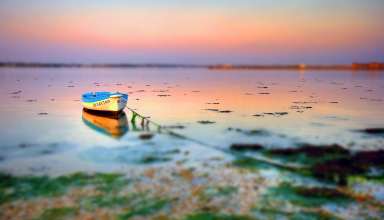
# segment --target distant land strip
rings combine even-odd
[[[309,65],[303,64],[281,65],[241,65],[227,64],[205,65],[181,64],[137,64],[121,63],[101,64],[103,63],[95,64],[67,63],[50,63],[28,62],[0,62],[0,68],[205,68],[211,70],[363,70],[367,71],[384,70],[384,63],[377,62],[365,63],[353,63],[349,65]]]
[[[13,67],[18,68],[16,67],[25,68],[208,68],[208,65],[195,65],[173,64],[155,64],[157,63],[149,64],[143,64],[121,63],[97,63],[93,64],[71,63],[51,63],[29,62],[0,62],[0,67]]]

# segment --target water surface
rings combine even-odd
[[[354,215],[379,217],[384,213],[376,205],[384,202],[384,187],[381,181],[384,164],[381,160],[369,165],[369,173],[353,172],[354,180],[342,181],[325,180],[307,173],[297,172],[274,165],[275,162],[291,165],[312,165],[304,157],[314,157],[305,153],[295,152],[296,159],[274,154],[270,149],[296,149],[304,145],[323,147],[338,145],[349,152],[347,156],[356,161],[364,157],[352,156],[361,152],[375,152],[383,149],[384,137],[382,132],[372,133],[361,131],[367,128],[384,128],[384,72],[320,71],[215,71],[197,68],[183,69],[172,68],[166,69],[72,68],[2,68],[0,72],[0,140],[0,172],[14,175],[57,176],[80,172],[91,173],[95,172],[122,173],[132,178],[153,169],[158,169],[159,176],[168,175],[181,169],[194,170],[194,177],[208,175],[211,179],[193,178],[190,186],[228,183],[250,195],[249,202],[239,193],[232,195],[244,204],[232,210],[224,208],[232,205],[218,203],[226,213],[244,214],[262,218],[269,215],[254,203],[267,196],[300,206],[290,200],[292,196],[284,194],[296,184],[310,184],[314,186],[331,187],[343,191],[352,191],[354,202],[347,205],[329,202],[319,203],[324,211],[338,217],[347,218]],[[131,123],[131,112],[127,109],[124,116],[116,119],[102,117],[83,112],[80,100],[81,94],[90,91],[117,91],[129,94],[128,106],[166,128],[161,133],[155,125],[142,126],[140,120]],[[262,147],[262,151],[246,149],[237,151],[230,148],[235,144],[256,144]],[[354,196],[359,193],[371,198],[373,205],[358,202]],[[245,159],[253,159],[273,160],[272,164],[256,165]],[[245,187],[249,182],[247,176],[261,181],[252,185],[260,187],[254,190]],[[317,155],[312,160],[335,158],[333,152]],[[175,179],[175,186],[181,192],[185,186]],[[168,129],[187,138],[181,138],[167,134]],[[371,213],[363,211],[365,206],[373,206]],[[273,191],[273,187],[284,188],[285,192]],[[306,203],[313,200],[303,197]],[[375,181],[367,178],[373,174]],[[326,200],[326,193],[319,195]],[[338,212],[345,209],[343,215]]]

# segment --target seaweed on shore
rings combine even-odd
[[[317,207],[325,204],[332,203],[338,203],[338,204],[351,202],[355,199],[350,195],[336,188],[324,187],[312,187],[296,185],[286,182],[282,182],[278,186],[270,188],[265,196],[270,199],[288,201],[293,204],[306,207]]]
[[[267,157],[271,159],[276,160],[283,162],[289,162],[298,163],[306,167],[313,165],[317,163],[329,160],[334,159],[342,158],[350,155],[349,151],[337,144],[331,145],[317,145],[305,144],[299,147],[291,148],[277,148],[269,149],[260,144],[256,143],[237,144],[231,144],[230,149],[238,152],[245,151],[256,151]]]
[[[117,219],[121,220],[128,219],[129,219],[135,216],[147,216],[156,213],[165,208],[169,205],[170,201],[169,199],[153,198],[149,198],[147,199],[142,199],[136,203],[136,205],[128,207],[126,211],[120,214]]]
[[[52,219],[56,220],[73,218],[79,215],[79,210],[83,210],[87,212],[93,212],[102,209],[106,209],[118,214],[112,214],[118,219],[129,219],[136,216],[148,216],[156,213],[170,205],[171,203],[170,199],[152,196],[145,192],[132,193],[125,195],[120,195],[113,193],[105,192],[105,193],[88,196],[78,199],[78,204],[73,207],[58,207],[44,210],[36,220],[45,219]]]
[[[197,213],[191,214],[185,217],[184,220],[253,220],[255,219],[249,216],[242,215],[226,214],[210,212],[199,212]]]
[[[111,209],[124,207],[128,206],[136,200],[137,200],[146,196],[144,193],[133,193],[126,195],[120,195],[112,194],[108,193],[110,194],[102,194],[84,197],[80,199],[80,207],[84,208],[86,210],[92,211],[97,209],[100,208],[107,208]]]
[[[247,157],[246,156],[242,157],[238,157],[234,160],[232,161],[232,165],[236,167],[241,168],[252,170],[259,169],[265,169],[274,167],[274,165],[251,157]]]
[[[238,192],[238,188],[234,186],[230,186],[213,186],[207,187],[203,190],[201,192],[199,195],[200,202],[201,201],[205,201],[205,202],[217,197],[227,197],[232,195],[233,194]]]
[[[281,159],[281,160],[289,162],[298,162],[305,165],[312,165],[316,163],[332,159],[348,156],[350,152],[341,146],[336,144],[330,145],[317,145],[305,144],[300,147],[292,148],[286,148],[280,149],[282,148],[271,149],[265,150],[264,153],[267,156]]]
[[[259,219],[288,219],[309,220],[338,220],[340,219],[333,215],[332,214],[322,210],[307,210],[299,211],[287,210],[281,209],[281,207],[277,208],[261,207],[255,207],[253,210],[254,215]]]
[[[339,145],[314,145],[306,144],[296,148],[272,149],[267,149],[260,145],[255,145],[250,144],[246,145],[233,145],[229,148],[238,152],[245,151],[256,151],[260,154],[270,159],[267,160],[258,158],[258,159],[247,156],[238,158],[233,163],[233,165],[245,168],[254,168],[267,165],[276,167],[280,169],[286,169],[296,173],[317,178],[318,180],[330,181],[339,185],[347,185],[348,177],[353,176],[359,176],[368,179],[374,179],[379,180],[384,179],[384,150],[352,152]]]
[[[59,208],[53,208],[44,210],[42,214],[37,218],[33,219],[36,220],[59,220],[73,218],[77,215],[79,211],[77,208],[71,207],[61,207]]]
[[[232,144],[230,147],[231,150],[236,151],[258,151],[263,149],[263,146],[259,144],[240,143],[235,143],[237,144]]]
[[[106,192],[113,190],[119,190],[130,182],[120,174],[114,174],[98,173],[92,174],[80,173],[76,173],[69,175],[56,177],[38,176],[12,176],[8,174],[1,173],[0,176],[1,181],[0,182],[0,204],[20,199],[29,199],[37,197],[56,197],[65,194],[70,188],[77,187],[83,187],[89,185],[95,186],[98,190]]]
[[[318,163],[311,167],[311,171],[315,177],[336,182],[341,185],[346,185],[348,184],[347,180],[348,176],[358,176],[369,177],[384,178],[384,150],[379,150],[375,151],[371,151],[359,152],[352,154],[347,157],[332,160],[328,160],[323,162]],[[376,172],[371,174],[372,168],[376,168]]]

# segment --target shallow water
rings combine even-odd
[[[145,170],[149,168],[172,169],[180,165],[202,170],[212,176],[218,175],[210,166],[225,170],[227,166],[240,157],[259,158],[260,153],[252,151],[236,152],[230,150],[231,144],[257,144],[266,149],[296,148],[302,144],[323,145],[338,144],[352,153],[384,149],[384,137],[382,133],[372,134],[359,131],[364,128],[384,128],[384,72],[315,71],[215,71],[196,68],[186,69],[107,69],[35,68],[2,68],[0,72],[0,140],[0,171],[16,175],[49,175],[56,176],[82,171],[89,171],[129,173],[133,170]],[[126,116],[118,120],[105,118],[83,112],[79,96],[86,91],[119,91],[129,94],[128,106],[154,121],[187,138],[179,138],[157,130],[156,126],[142,127],[139,119],[134,125],[130,122],[131,112],[126,109]],[[265,180],[263,187],[277,186],[279,182],[306,183],[323,186],[329,184],[317,179],[297,174],[269,165],[253,168],[254,175]],[[384,202],[384,187],[381,182],[359,182],[348,187],[365,193],[374,192],[372,196],[380,202]],[[155,135],[146,141],[139,137],[149,133]],[[323,207],[331,213],[337,211],[332,205]],[[214,123],[200,123],[207,121]]]
[[[158,148],[170,145],[178,145],[180,141],[166,135],[156,135],[151,141],[142,141],[138,139],[139,133],[129,131],[114,138],[90,128],[82,119],[82,108],[79,100],[82,93],[88,91],[117,91],[129,93],[128,106],[164,126],[183,125],[185,129],[174,129],[179,133],[213,146],[226,149],[233,143],[254,142],[271,147],[291,147],[299,143],[328,144],[338,143],[354,150],[362,150],[379,148],[383,146],[383,138],[359,133],[356,129],[375,127],[382,127],[384,123],[383,109],[384,75],[380,73],[348,72],[242,71],[212,71],[201,69],[0,69],[1,94],[0,119],[3,125],[0,129],[3,151],[1,168],[15,172],[26,171],[28,165],[22,166],[19,162],[28,159],[42,161],[40,157],[63,156],[75,151],[82,153],[96,147],[101,148],[124,146],[158,145]],[[37,155],[28,152],[53,143],[59,152],[52,155]],[[228,130],[228,128],[255,129],[266,130],[266,135],[249,135],[239,132]],[[60,169],[72,170],[72,161],[85,162],[74,155],[69,166],[63,165]],[[270,115],[264,113],[287,112],[287,115]],[[200,120],[208,120],[216,123],[210,124],[199,124]],[[213,110],[229,110],[229,113],[221,113]],[[80,165],[76,170],[87,169]],[[140,151],[146,151],[145,147],[140,147]],[[127,120],[131,118],[127,110]],[[127,126],[133,128],[127,121]],[[138,125],[140,131],[140,121]]]

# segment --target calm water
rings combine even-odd
[[[209,175],[217,175],[208,165],[225,167],[240,157],[260,158],[261,153],[256,151],[237,152],[229,151],[232,144],[259,144],[265,149],[292,149],[304,144],[323,145],[337,144],[353,152],[383,150],[384,138],[382,134],[369,134],[359,131],[364,128],[384,128],[384,72],[304,71],[213,71],[201,69],[23,69],[0,69],[0,171],[16,175],[61,175],[81,171],[119,172],[128,173],[134,170],[144,170],[150,167],[170,169],[180,164],[197,169],[206,169]],[[134,124],[130,123],[131,113],[126,110],[126,116],[116,120],[88,114],[82,111],[79,95],[88,91],[117,91],[129,93],[128,106],[158,123],[189,139],[183,139],[158,132],[155,126],[142,127],[139,120]],[[275,185],[280,181],[286,181],[328,185],[324,181],[306,176],[302,176],[273,167],[269,168],[257,168],[257,176],[265,179],[264,187]],[[349,186],[352,190],[369,194],[382,204],[384,200],[384,186],[380,183],[370,181]],[[324,209],[337,213],[341,207],[330,205]],[[149,140],[142,140],[143,134],[154,134]],[[344,209],[363,210],[364,206]],[[200,123],[206,121],[214,123]]]

